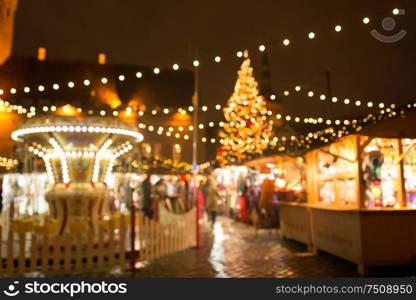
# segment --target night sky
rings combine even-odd
[[[236,57],[235,52],[246,48],[250,49],[255,72],[260,70],[260,53],[256,48],[264,42],[270,57],[273,90],[277,93],[285,111],[301,116],[316,117],[329,114],[331,118],[363,114],[366,109],[309,99],[304,94],[296,96],[293,87],[297,84],[324,93],[326,88],[324,71],[331,68],[333,95],[343,99],[393,103],[407,103],[414,95],[414,79],[416,75],[415,48],[416,9],[414,1],[385,0],[369,1],[358,0],[318,1],[303,0],[283,1],[274,0],[244,1],[198,1],[76,0],[66,1],[46,0],[26,1],[19,2],[17,14],[14,49],[16,55],[35,55],[38,45],[48,48],[48,58],[95,61],[98,51],[107,53],[109,63],[124,63],[142,65],[152,65],[170,68],[174,62],[189,68],[194,57],[190,51],[190,44],[198,45],[201,64],[201,102],[207,104],[225,103],[232,92],[241,59]],[[394,34],[403,29],[408,32],[404,39],[392,44],[384,44],[374,39],[370,34],[371,29],[378,29],[381,33],[388,34],[381,26],[381,20],[392,15],[397,23]],[[406,9],[405,15],[393,16],[392,11],[396,7]],[[312,30],[318,35],[315,40],[308,40],[307,35]],[[223,59],[222,64],[215,64],[212,59],[219,54]],[[291,42],[290,47],[284,47],[281,41],[288,37]],[[338,24],[343,26],[342,33],[336,33],[333,28]],[[361,18],[368,16],[371,20],[370,24],[364,25]],[[287,89],[291,91],[290,97],[284,97],[281,92]]]

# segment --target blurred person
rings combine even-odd
[[[260,210],[264,213],[269,213],[272,211],[273,207],[273,201],[275,186],[274,180],[266,178],[263,182],[261,188],[260,196],[259,205]]]
[[[148,217],[152,219],[154,214],[153,207],[152,188],[151,179],[150,181],[151,175],[147,173],[145,180],[141,183],[142,193],[143,213]]]
[[[167,191],[167,197],[165,200],[166,207],[167,207],[170,212],[175,213],[176,213],[176,201],[177,195],[176,186],[174,180],[174,178],[170,176],[166,181]]]
[[[220,197],[217,185],[214,178],[210,177],[207,181],[206,192],[207,197],[206,198],[206,208],[208,212],[210,221],[212,222],[212,225],[215,224],[216,219],[218,211],[218,202],[220,198]]]
[[[165,180],[162,178],[155,184],[154,189],[153,210],[153,215],[155,220],[158,221],[159,219],[159,205],[165,205],[165,204],[167,197],[167,186]]]
[[[188,195],[187,191],[188,191],[186,183],[186,177],[184,176],[179,176],[179,180],[177,182],[177,191],[178,197],[177,199],[180,211],[181,212],[185,212],[187,209],[187,199]]]

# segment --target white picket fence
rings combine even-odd
[[[10,277],[32,272],[39,271],[47,276],[56,273],[63,273],[67,274],[83,272],[94,272],[108,270],[117,266],[124,268],[128,265],[131,249],[130,226],[126,222],[125,218],[122,214],[116,227],[114,220],[110,219],[107,225],[99,225],[96,234],[91,229],[83,233],[58,235],[40,234],[33,232],[25,233],[9,232],[7,237],[3,237],[0,229],[0,240],[2,244],[0,248],[0,273]],[[196,242],[196,210],[194,209],[184,214],[174,215],[161,208],[160,215],[167,217],[159,222],[150,219],[138,212],[138,221],[135,228],[135,253],[136,261],[145,261],[159,258],[163,256],[195,246]]]

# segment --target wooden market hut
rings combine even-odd
[[[416,113],[402,111],[401,115],[367,126],[357,134],[346,136],[333,143],[306,153],[307,167],[307,203],[280,203],[280,216],[281,232],[283,236],[305,243],[313,250],[322,250],[356,263],[360,274],[366,274],[370,266],[407,265],[416,263],[416,132],[415,127]]]

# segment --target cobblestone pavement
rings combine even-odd
[[[203,234],[202,248],[182,251],[151,262],[142,269],[131,274],[124,275],[136,277],[217,277],[221,278],[234,277],[350,277],[357,276],[355,265],[325,253],[314,255],[307,253],[304,245],[294,242],[280,239],[277,235],[276,230],[259,230],[256,236],[254,228],[221,216],[212,229],[205,226]]]
[[[356,265],[327,253],[319,252],[315,255],[308,253],[305,245],[289,240],[282,240],[274,229],[261,229],[256,233],[254,227],[223,217],[219,217],[217,222],[211,229],[209,225],[202,226],[202,247],[197,249],[189,249],[148,262],[135,272],[99,272],[79,273],[78,277],[126,277],[149,278],[161,277],[168,278],[187,278],[192,277],[215,278],[281,278],[312,277],[357,277]],[[371,277],[394,277],[409,276],[416,277],[416,269],[413,265],[406,267],[391,268],[384,267],[371,270]],[[68,276],[61,273],[60,277]]]

